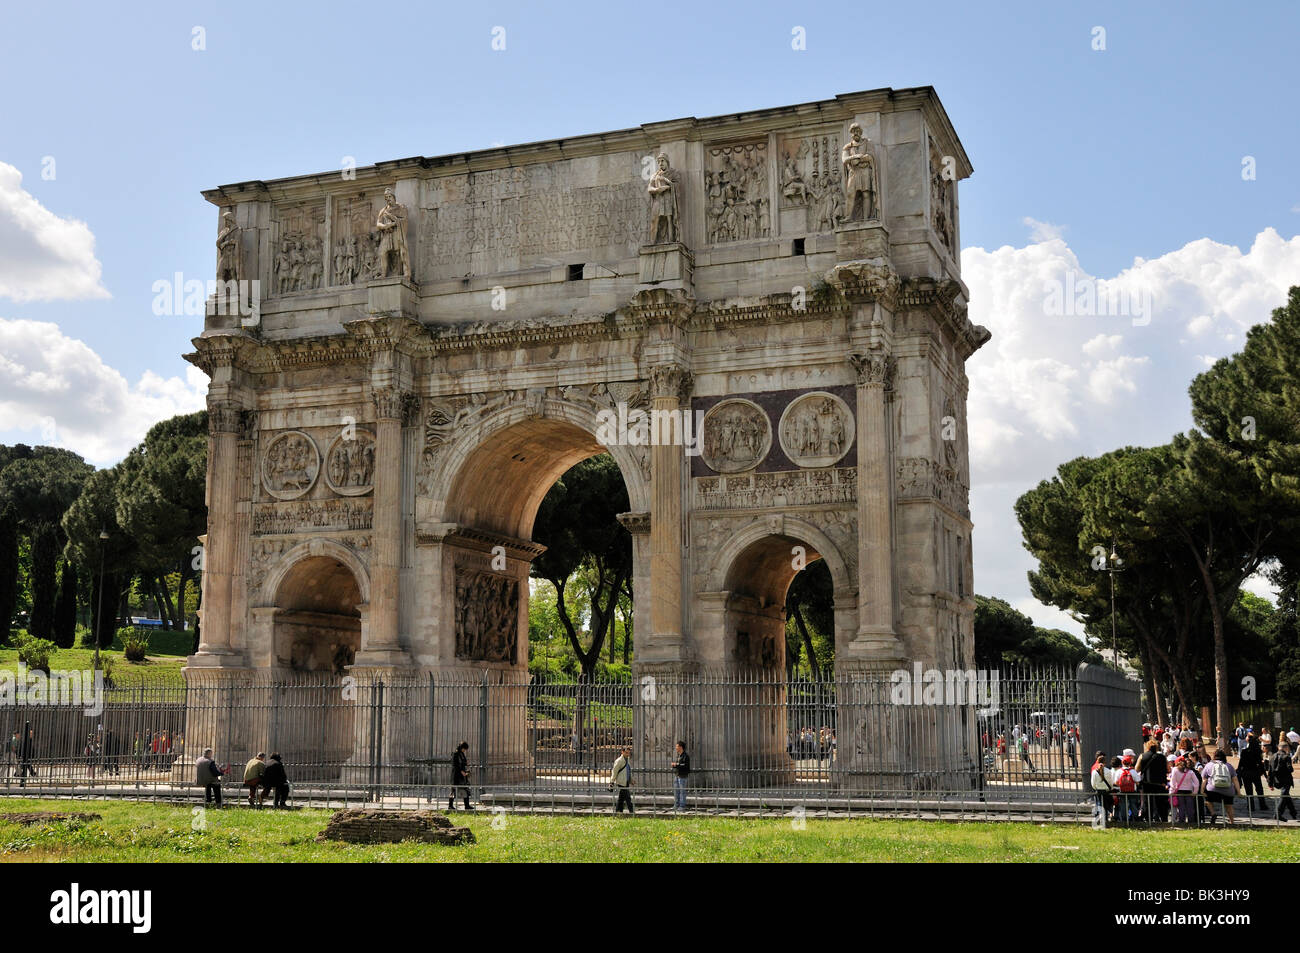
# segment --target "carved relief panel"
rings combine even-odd
[[[777,159],[780,185],[779,200],[782,215],[782,232],[819,232],[832,231],[844,221],[844,194],[839,155],[839,136],[835,133],[825,133],[820,135],[788,136],[781,139]]]
[[[272,283],[275,294],[280,295],[317,289],[322,286],[324,278],[325,205],[323,201],[290,206],[279,209],[274,252]]]
[[[782,415],[778,428],[782,449],[791,461],[801,467],[832,467],[845,456],[853,442],[854,428],[853,416],[846,403],[837,396],[823,391],[803,395],[790,403]]]
[[[342,434],[336,437],[326,453],[325,468],[326,484],[335,492],[344,496],[360,496],[369,493],[373,488],[375,457],[375,438],[369,431],[358,430],[350,438]]]
[[[456,658],[467,660],[516,663],[517,647],[519,619],[519,579],[499,573],[458,566],[455,571],[455,606]]]
[[[768,185],[768,153],[766,140],[755,142],[712,146],[707,149],[705,168],[706,217],[708,241],[712,243],[739,241],[768,237],[771,232],[771,212]]]
[[[380,236],[377,227],[377,199],[373,196],[364,193],[354,196],[336,197],[332,204],[331,241],[331,283],[337,286],[357,284],[380,276]]]
[[[955,215],[955,181],[953,177],[951,161],[946,161],[935,141],[931,138],[929,153],[930,211],[932,227],[948,250],[953,251]]]
[[[286,431],[272,438],[263,454],[261,471],[263,486],[270,495],[280,500],[292,500],[302,496],[312,488],[320,471],[320,455],[314,442],[308,435],[300,431]]]
[[[703,422],[702,457],[709,467],[718,473],[736,473],[754,468],[765,458],[771,446],[772,434],[767,414],[756,404],[747,400],[737,398],[719,402],[705,414]]]

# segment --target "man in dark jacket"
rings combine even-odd
[[[670,766],[674,772],[673,784],[674,790],[674,810],[679,811],[687,810],[686,797],[687,781],[690,771],[690,757],[686,750],[685,741],[678,741],[675,747],[676,757]]]
[[[1293,820],[1300,820],[1296,807],[1290,795],[1290,790],[1293,784],[1293,771],[1290,747],[1287,742],[1283,742],[1278,750],[1278,745],[1271,745],[1272,753],[1269,759],[1269,781],[1271,786],[1280,791],[1280,797],[1275,816],[1279,823],[1285,820],[1284,814],[1289,812]]]
[[[1143,793],[1142,818],[1147,823],[1167,823],[1170,804],[1168,794],[1168,766],[1166,757],[1160,749],[1157,740],[1149,740],[1146,749],[1138,759],[1137,768],[1141,777],[1140,788]]]
[[[467,752],[469,748],[468,742],[463,741],[457,748],[452,759],[452,785],[448,811],[453,810],[458,790],[462,793],[464,802],[464,810],[471,811]]]
[[[274,808],[286,808],[290,788],[287,779],[287,775],[279,753],[273,753],[262,775],[263,800],[267,793],[274,792]]]
[[[202,755],[196,762],[196,784],[204,787],[205,804],[213,802],[216,808],[220,808],[222,804],[221,786],[220,779],[224,772],[212,758],[212,748],[205,748]]]

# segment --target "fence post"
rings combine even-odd
[[[488,672],[484,671],[482,675],[480,689],[479,724],[479,738],[480,768],[478,773],[476,799],[481,800],[488,763],[488,711],[489,695]]]
[[[428,781],[429,788],[428,799],[431,804],[434,796],[435,770],[434,760],[435,756],[435,732],[436,728],[435,689],[435,676],[431,671],[428,675]]]

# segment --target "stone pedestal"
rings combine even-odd
[[[887,262],[889,258],[889,237],[888,230],[879,220],[842,224],[836,231],[836,262],[873,261]]]
[[[677,242],[642,246],[640,250],[639,267],[639,283],[645,286],[676,287],[689,291],[693,288],[694,257],[684,244]]]
[[[402,315],[410,317],[418,314],[418,287],[410,278],[396,277],[373,279],[368,283],[366,312],[372,315],[397,316]]]

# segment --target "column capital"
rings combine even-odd
[[[692,373],[679,365],[666,364],[651,367],[649,373],[651,398],[656,399],[670,399],[682,403],[689,397],[694,382]]]
[[[208,402],[208,425],[210,434],[227,434],[242,435],[246,432],[248,425],[248,411],[235,401],[229,400],[218,400]]]
[[[372,400],[378,420],[396,420],[402,423],[411,416],[413,407],[418,400],[415,395],[396,386],[382,386],[372,388]]]
[[[873,350],[865,352],[856,352],[848,354],[848,359],[855,372],[859,385],[882,387],[888,391],[893,389],[893,382],[896,366],[896,362],[890,354],[881,350]]]

